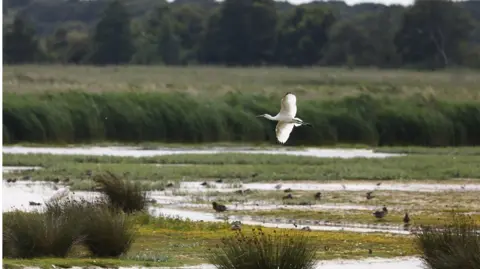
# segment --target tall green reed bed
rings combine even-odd
[[[137,142],[154,141],[174,143],[196,143],[225,141],[244,142],[256,142],[275,141],[274,123],[264,119],[256,119],[255,115],[266,113],[275,114],[280,109],[280,100],[277,96],[231,93],[211,100],[205,95],[196,96],[180,93],[129,92],[103,93],[69,92],[56,93],[24,94],[5,93],[3,102],[4,124],[4,143],[30,142],[51,143],[65,143],[106,141]],[[365,94],[337,100],[306,100],[298,99],[298,117],[313,124],[314,128],[296,128],[287,144],[304,145],[325,145],[337,143],[348,143],[375,145],[410,145],[441,146],[480,145],[480,102],[450,102],[417,97],[403,100],[386,98],[379,98]]]
[[[480,268],[480,226],[471,218],[467,216],[455,214],[453,220],[444,227],[423,227],[421,231],[417,236],[417,245],[422,254],[421,257],[425,264],[432,269],[476,269]]]

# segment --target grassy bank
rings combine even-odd
[[[256,118],[255,115],[266,113],[275,114],[279,108],[281,91],[274,95],[266,95],[246,93],[231,93],[213,99],[205,94],[196,96],[180,93],[130,92],[100,93],[72,92],[28,94],[5,93],[3,102],[4,124],[3,129],[4,143],[32,142],[39,143],[80,143],[104,141],[134,142],[151,141],[174,143],[205,143],[226,141],[256,143],[275,142],[274,122]],[[333,144],[400,145],[449,146],[480,144],[480,104],[475,101],[448,102],[430,98],[411,98],[403,100],[366,94],[332,100],[324,100],[320,98],[299,99],[298,117],[313,124],[314,128],[296,128],[286,145],[329,145]]]
[[[468,155],[455,157],[444,155],[435,156],[425,155],[377,159],[358,158],[354,159],[340,159],[244,154],[194,155],[180,155],[139,158],[117,157],[73,156],[3,154],[3,165],[24,165],[41,166],[45,168],[34,171],[20,171],[13,173],[4,174],[6,178],[22,178],[27,175],[33,180],[44,180],[51,181],[68,179],[73,188],[82,189],[92,185],[88,183],[90,171],[94,174],[108,170],[119,175],[123,175],[127,178],[148,183],[145,187],[150,188],[159,188],[168,181],[216,179],[221,178],[230,183],[243,182],[275,181],[282,180],[303,180],[318,181],[348,179],[357,180],[438,180],[468,178],[480,178],[480,156]]]
[[[192,264],[205,263],[204,254],[207,250],[220,243],[222,238],[233,233],[230,229],[230,225],[219,223],[194,222],[171,219],[147,217],[142,217],[138,222],[138,235],[129,252],[118,259],[90,258],[84,250],[78,248],[74,249],[66,259],[56,258],[10,259],[3,259],[4,266],[38,266],[49,269],[53,265],[62,267],[95,265],[100,266],[131,266],[135,265],[148,266],[178,266],[186,264]],[[313,231],[309,233],[322,249],[316,255],[318,259],[352,258],[360,258],[372,256],[377,257],[390,257],[414,255],[419,253],[413,248],[413,239],[409,237],[392,235],[387,237],[381,234],[363,234],[343,232],[327,232]],[[244,225],[242,229],[248,234],[253,226]],[[269,233],[274,230],[269,228],[262,228]],[[373,254],[368,254],[369,247],[373,250]],[[324,251],[326,246],[329,251]]]
[[[451,70],[428,72],[359,68],[352,70],[341,68],[249,68],[197,67],[133,66],[108,66],[104,67],[52,65],[5,65],[3,77],[4,91],[17,93],[78,90],[92,92],[128,91],[183,92],[191,94],[207,94],[211,96],[220,96],[233,91],[273,94],[279,94],[293,90],[304,99],[312,97],[324,99],[335,99],[365,93],[370,93],[380,96],[389,96],[402,99],[414,96],[435,96],[441,99],[456,100],[480,100],[478,89],[479,73],[473,70]]]

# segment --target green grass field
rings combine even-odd
[[[221,96],[230,92],[246,92],[271,95],[279,97],[289,91],[293,91],[302,99],[314,98],[325,99],[334,99],[366,93],[404,98],[413,96],[434,97],[451,100],[480,100],[480,94],[477,90],[480,79],[478,72],[465,70],[426,72],[398,70],[360,69],[352,70],[337,68],[232,68],[210,67],[168,67],[150,66],[102,67],[80,66],[45,66],[33,65],[13,66],[5,65],[3,81],[4,91],[17,93],[76,90],[92,92],[128,91],[184,92],[193,95]]]
[[[33,171],[23,171],[5,174],[6,178],[30,176],[32,180],[44,180],[51,181],[68,179],[74,189],[91,188],[90,184],[83,184],[84,180],[89,178],[87,171],[97,173],[107,170],[130,179],[142,181],[148,189],[160,188],[170,181],[186,180],[191,181],[198,181],[208,179],[222,179],[229,183],[275,181],[284,180],[303,181],[350,180],[438,180],[461,179],[480,179],[480,156],[468,154],[452,156],[446,155],[418,155],[380,159],[368,159],[364,158],[346,159],[305,157],[259,154],[226,154],[179,155],[138,158],[129,157],[67,156],[59,156],[44,154],[3,154],[3,164],[7,166],[41,166],[45,169]]]

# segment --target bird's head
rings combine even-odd
[[[268,115],[269,114],[263,114],[255,116],[258,117],[256,118],[262,117],[266,118]]]

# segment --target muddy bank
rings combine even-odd
[[[348,225],[336,224],[332,222],[319,222],[309,221],[309,225],[305,225],[307,221],[299,221],[288,219],[278,218],[278,223],[277,220],[268,219],[273,222],[268,222],[266,218],[249,216],[244,216],[228,215],[220,213],[198,212],[198,211],[161,207],[163,208],[153,207],[149,207],[149,213],[154,216],[163,216],[172,218],[187,219],[193,221],[221,222],[226,221],[230,222],[237,221],[241,221],[242,224],[251,225],[257,225],[265,227],[284,229],[301,229],[307,226],[312,230],[325,231],[344,231],[366,233],[384,233],[401,234],[408,235],[412,233],[408,230],[403,230],[402,226],[388,225],[376,225],[377,227],[373,227],[375,225],[353,224]]]
[[[34,166],[2,166],[2,172],[5,173],[9,173],[19,171],[32,171],[40,169],[42,169],[42,167]]]
[[[383,258],[373,258],[357,260],[345,260],[341,259],[325,261],[319,261],[316,266],[316,269],[386,269],[384,268],[393,269],[423,269],[425,268],[422,261],[416,257],[402,257],[400,258],[393,258],[389,259]],[[216,269],[216,267],[210,264],[200,264],[194,266],[172,267],[117,267],[120,269]],[[86,268],[91,269],[101,269],[101,267],[94,266],[82,267],[75,266],[70,269],[82,269]],[[23,267],[30,269],[40,269],[40,267]]]
[[[232,192],[239,189],[264,190],[276,190],[279,184],[281,190],[288,189],[310,191],[368,191],[379,190],[402,191],[430,192],[451,191],[480,191],[480,184],[449,184],[427,183],[397,183],[383,182],[379,185],[373,182],[357,183],[342,183],[341,181],[336,183],[282,183],[242,183],[240,188],[232,188],[233,184],[223,183],[208,182],[209,186],[208,188],[202,186],[200,181],[196,182],[180,182],[180,188],[182,191],[197,192],[220,191],[218,192]]]

